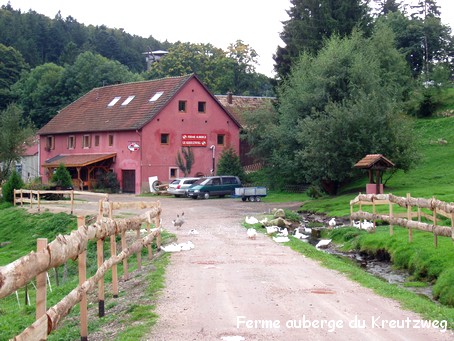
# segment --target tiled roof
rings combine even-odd
[[[50,134],[85,132],[131,130],[140,129],[156,115],[190,79],[197,76],[192,74],[180,77],[172,77],[148,81],[120,84],[96,88],[61,110],[52,120],[39,130],[39,135]],[[159,92],[163,92],[161,96],[154,101],[149,100]],[[109,106],[115,97],[119,98],[115,104]],[[132,99],[129,103],[125,102],[128,98]]]
[[[240,123],[244,126],[245,122],[244,118],[247,114],[256,110],[261,109],[272,110],[272,105],[275,98],[273,97],[261,97],[245,96],[223,95],[216,95],[216,97],[221,104],[231,113],[235,116]]]
[[[89,165],[98,162],[103,161],[116,156],[116,153],[112,153],[108,154],[61,154],[54,157],[46,161],[42,166],[47,167],[55,168],[62,164],[66,167],[81,167]]]
[[[368,154],[354,165],[355,168],[372,168],[372,167],[380,165],[382,167],[387,167],[389,168],[394,167],[394,163],[389,160],[381,154]]]

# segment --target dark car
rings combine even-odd
[[[211,196],[216,196],[223,197],[227,195],[235,195],[235,188],[242,187],[241,181],[238,177],[234,176],[211,176],[209,177],[205,177],[200,179],[187,189],[186,194],[193,199],[202,198],[208,199]]]

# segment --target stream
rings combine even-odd
[[[403,285],[411,275],[405,270],[397,269],[393,268],[389,255],[386,253],[382,253],[376,256],[372,256],[362,252],[353,251],[345,252],[339,250],[332,244],[326,248],[320,248],[320,250],[341,258],[353,260],[362,268],[369,273],[391,284],[394,284],[428,298],[434,302],[438,302],[433,298],[432,291],[432,286],[430,285],[423,287],[408,287]],[[312,238],[312,237],[303,241],[306,241],[315,247],[320,240],[319,238]]]
[[[420,295],[424,296],[434,302],[438,302],[433,297],[431,284],[425,287],[409,287],[404,285],[410,275],[406,270],[398,269],[393,268],[390,256],[387,252],[380,252],[376,255],[372,256],[363,252],[355,251],[346,252],[338,250],[333,243],[324,248],[319,249],[323,251],[341,258],[353,260],[362,268],[369,273],[391,284],[394,284]],[[327,222],[325,217],[319,215],[309,214],[301,214],[304,225],[308,224],[310,222],[315,222],[322,223],[324,226],[328,226]],[[321,239],[316,237],[316,234],[311,233],[311,237],[307,239],[303,240],[309,243],[315,247]],[[349,221],[338,220],[338,224],[347,225],[351,222]]]

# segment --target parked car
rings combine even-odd
[[[186,195],[186,190],[195,182],[201,178],[195,177],[186,177],[184,178],[178,178],[174,180],[169,184],[167,192],[170,194],[174,195],[176,197],[181,197]]]
[[[207,199],[211,196],[216,196],[223,197],[227,195],[235,195],[235,188],[242,187],[241,181],[238,177],[234,176],[211,176],[202,178],[201,178],[188,188],[186,192],[188,196],[194,199],[201,198]]]

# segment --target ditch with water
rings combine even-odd
[[[334,244],[329,244],[328,247],[321,249],[320,250],[341,258],[356,261],[357,265],[369,273],[391,284],[395,284],[419,295],[424,296],[435,302],[432,293],[432,285],[429,284],[423,287],[404,286],[410,276],[408,271],[394,268],[389,253],[383,250],[374,255],[372,255],[359,251],[349,251],[347,252],[339,250]],[[304,240],[315,247],[321,239],[316,234],[312,233],[310,238]],[[325,227],[326,224],[321,217],[312,217],[304,216],[303,220],[306,224],[310,221],[324,222]],[[346,221],[345,224],[350,223]]]

